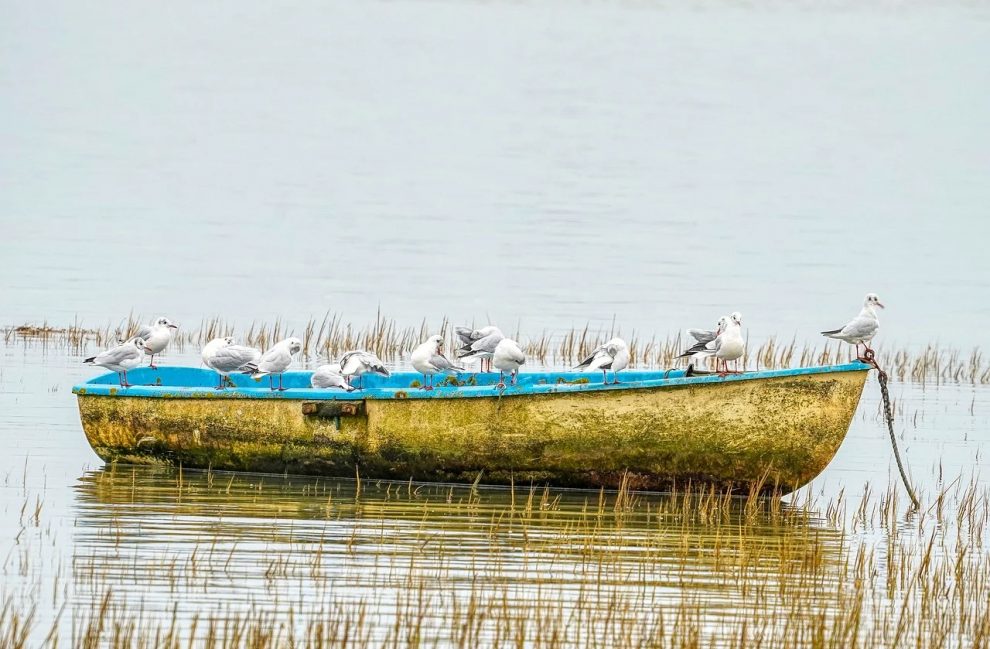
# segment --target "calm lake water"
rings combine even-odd
[[[972,323],[990,318],[990,273],[983,261],[990,201],[990,8],[980,3],[775,3],[750,6],[667,2],[301,2],[276,9],[257,2],[177,3],[150,7],[112,0],[93,7],[67,2],[6,3],[0,31],[0,255],[0,322],[115,322],[128,311],[190,323],[218,313],[245,325],[254,320],[296,323],[331,309],[355,324],[372,320],[377,309],[404,322],[492,319],[531,331],[616,321],[623,331],[672,332],[741,309],[754,333],[806,337],[846,321],[870,290],[887,301],[885,338],[900,343],[972,343]]]
[[[405,324],[492,320],[532,335],[587,324],[662,336],[739,309],[754,340],[774,334],[808,341],[852,316],[866,291],[877,291],[887,304],[881,337],[887,345],[945,344],[969,353],[990,313],[990,269],[984,260],[990,198],[990,8],[976,3],[737,5],[671,2],[398,2],[300,2],[275,8],[256,3],[3,3],[0,35],[0,325],[120,322],[130,312],[192,324],[219,314],[241,326],[280,319],[291,328],[330,309],[359,326],[381,312]],[[659,617],[726,644],[740,622],[797,619],[788,601],[840,618],[843,607],[825,594],[846,593],[857,581],[844,571],[858,542],[875,550],[876,574],[889,575],[898,540],[933,515],[903,516],[863,523],[854,513],[866,486],[881,495],[897,478],[872,378],[847,439],[831,466],[802,495],[823,504],[806,510],[789,499],[782,516],[748,516],[736,506],[717,522],[683,514],[661,496],[643,496],[628,515],[610,499],[598,517],[599,493],[556,490],[492,490],[325,480],[103,467],[82,434],[71,386],[94,374],[79,362],[88,351],[0,342],[0,549],[3,603],[35,611],[32,644],[40,644],[52,623],[68,647],[103,603],[165,623],[175,615],[186,635],[195,615],[223,620],[252,614],[296,630],[315,618],[328,619],[366,643],[393,642],[403,646],[553,645],[553,632],[567,644],[633,646],[655,635]],[[956,477],[985,491],[990,395],[986,386],[897,383],[892,386],[901,448],[926,505]],[[784,596],[794,557],[811,557],[817,579]],[[895,612],[908,591],[890,588],[870,610]],[[852,505],[836,519],[825,505],[840,495]],[[970,527],[959,520],[939,527],[947,537]],[[195,349],[164,361],[197,364]]]

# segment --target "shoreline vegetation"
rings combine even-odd
[[[452,323],[446,316],[439,326],[432,326],[425,320],[416,326],[401,326],[394,320],[378,316],[374,322],[362,327],[343,322],[339,315],[327,313],[321,320],[311,319],[302,328],[290,327],[279,321],[273,323],[253,322],[245,330],[218,318],[204,319],[196,326],[183,326],[173,336],[172,349],[180,352],[197,351],[211,339],[223,336],[235,336],[239,343],[265,349],[289,335],[297,335],[303,342],[302,356],[307,360],[336,359],[347,350],[360,349],[372,351],[388,363],[406,358],[411,350],[438,329],[448,339],[448,349],[454,349]],[[977,346],[968,351],[932,343],[922,348],[890,348],[880,344],[875,347],[879,364],[896,380],[916,382],[990,384],[990,361]],[[131,316],[121,323],[94,327],[77,322],[69,325],[44,323],[1,327],[0,332],[6,345],[18,343],[66,347],[76,350],[107,347],[127,339],[149,318]],[[748,343],[741,364],[747,371],[845,363],[852,357],[851,347],[840,342],[823,341],[818,345],[770,337],[754,347]],[[526,337],[519,330],[511,334],[520,344],[529,359],[549,368],[573,366],[610,338],[623,335],[614,326],[607,330],[593,330],[587,325],[580,329],[549,331]],[[653,333],[648,338],[634,331],[627,338],[632,366],[646,368],[685,367],[686,362],[676,357],[690,345],[680,333],[662,338]]]
[[[896,483],[879,489],[867,484],[859,497],[840,494],[822,502],[806,489],[786,501],[756,495],[738,496],[688,484],[668,494],[558,490],[534,485],[503,489],[365,480],[325,480],[111,465],[82,475],[76,487],[82,505],[71,559],[58,556],[57,536],[69,528],[51,525],[41,494],[24,489],[15,559],[6,565],[8,583],[0,600],[0,646],[157,647],[535,647],[847,647],[983,646],[990,638],[990,555],[985,551],[990,493],[975,477],[939,481],[920,512],[907,514]],[[199,514],[243,523],[206,537],[188,518]],[[258,596],[239,597],[231,585],[250,581]],[[230,596],[217,603],[206,595],[215,589]],[[280,525],[244,524],[276,518]],[[708,605],[711,594],[719,595],[720,606]]]

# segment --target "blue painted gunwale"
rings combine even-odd
[[[395,372],[390,378],[367,374],[364,378],[364,389],[347,393],[339,389],[316,389],[309,387],[311,371],[285,372],[282,383],[287,389],[282,392],[269,390],[267,377],[257,381],[246,375],[230,376],[236,387],[216,391],[217,373],[207,369],[187,367],[140,368],[127,372],[132,387],[120,388],[117,373],[102,374],[72,388],[74,394],[102,396],[178,399],[189,398],[316,400],[377,400],[474,398],[577,393],[606,391],[615,392],[655,388],[703,385],[830,373],[868,370],[869,366],[858,361],[847,364],[749,372],[743,374],[720,377],[715,374],[686,377],[684,370],[627,370],[619,373],[619,385],[602,385],[600,372],[529,372],[520,374],[517,386],[507,386],[502,392],[495,389],[498,373],[475,374],[462,373],[457,376],[461,382],[475,380],[478,385],[438,386],[431,392],[412,386],[414,381],[423,381],[422,375],[414,372]],[[584,378],[589,383],[564,383],[557,380],[571,381]],[[438,384],[444,379],[438,375],[434,381]]]

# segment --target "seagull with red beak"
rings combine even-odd
[[[879,328],[879,320],[877,315],[876,308],[885,308],[876,293],[868,293],[865,297],[863,308],[857,316],[841,328],[820,332],[827,337],[843,341],[855,345],[858,360],[867,361],[866,353],[873,351],[868,344],[876,334]],[[864,348],[862,355],[859,350],[861,344]]]
[[[142,326],[138,331],[136,335],[144,340],[144,352],[151,357],[149,367],[153,369],[157,369],[154,360],[155,355],[162,353],[171,342],[173,330],[177,329],[178,325],[175,324],[166,317],[159,317],[152,326]]]

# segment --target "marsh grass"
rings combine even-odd
[[[625,482],[617,492],[560,490],[530,484],[510,489],[358,480],[328,480],[113,466],[83,476],[76,489],[80,504],[71,562],[52,561],[53,547],[44,514],[23,516],[16,561],[8,559],[0,607],[0,646],[157,647],[739,647],[850,647],[984,646],[990,639],[990,563],[985,549],[990,493],[980,482],[960,478],[923,497],[924,509],[912,515],[896,484],[878,490],[868,485],[853,502],[843,494],[821,503],[808,491],[789,497],[734,496],[706,486],[683,485],[669,494],[636,493]],[[24,511],[33,510],[35,497],[26,491]]]
[[[449,338],[448,349],[454,349],[453,328],[446,317],[435,327],[425,320],[415,326],[402,326],[378,313],[374,322],[362,327],[343,322],[339,314],[328,313],[319,319],[311,319],[301,328],[288,328],[283,322],[265,323],[253,322],[238,336],[235,325],[217,318],[205,319],[193,326],[185,325],[174,335],[173,344],[177,351],[196,351],[214,337],[236,336],[240,342],[263,349],[290,335],[296,335],[302,340],[305,357],[312,360],[339,358],[346,350],[370,349],[387,362],[397,362],[435,331],[440,331]],[[889,348],[877,345],[878,361],[895,380],[923,383],[953,383],[990,384],[990,361],[978,347],[968,352],[931,343],[923,348]],[[147,318],[131,316],[117,325],[90,328],[76,322],[68,326],[54,326],[46,322],[39,325],[24,325],[0,329],[5,343],[65,347],[78,353],[108,347],[131,336]],[[844,363],[851,359],[851,347],[836,341],[811,344],[771,337],[755,345],[748,345],[740,366],[748,370],[775,369]],[[512,333],[530,358],[547,367],[569,367],[575,365],[610,338],[622,334],[614,325],[610,329],[593,331],[588,327],[559,332],[545,331],[530,337],[519,331]],[[680,335],[644,338],[635,331],[626,337],[634,368],[670,368],[686,365],[676,357],[689,345]]]

